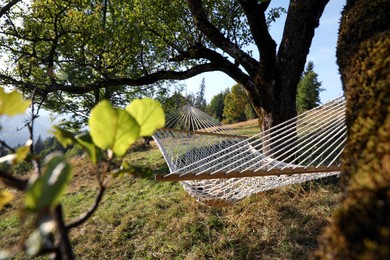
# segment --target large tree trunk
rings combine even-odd
[[[316,253],[317,258],[334,259],[390,259],[390,27],[389,0],[349,0],[343,12],[339,35],[337,58],[347,99],[347,123],[349,136],[343,159],[342,182],[343,197],[341,208],[335,212],[320,241],[320,246]]]
[[[256,112],[259,117],[260,127],[262,131],[266,130],[296,116],[296,98],[297,86],[301,77],[315,32],[315,29],[319,26],[320,18],[329,0],[319,0],[315,1],[307,0],[291,0],[290,2],[283,35],[278,51],[276,53],[276,45],[267,33],[262,32],[264,38],[268,40],[263,45],[259,43],[260,60],[257,75],[253,77],[253,83],[255,87],[245,86],[249,97]]]

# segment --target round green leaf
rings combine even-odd
[[[32,101],[28,100],[24,101],[22,96],[19,92],[15,91],[9,92],[11,93],[6,93],[3,88],[0,88],[0,115],[6,115],[11,116],[24,113],[26,109],[30,106],[31,102]]]
[[[124,110],[113,108],[111,104],[106,100],[104,100],[92,109],[89,121],[90,134],[95,145],[103,149],[110,149],[114,152],[116,156],[123,156],[129,147],[139,138],[140,128],[136,120]]]
[[[160,103],[152,99],[148,98],[144,98],[142,99],[136,99],[130,104],[126,107],[126,111],[132,115],[137,121],[141,128],[140,135],[143,136],[149,136],[153,135],[154,131],[159,128],[162,128],[165,124],[165,115],[162,107]]]

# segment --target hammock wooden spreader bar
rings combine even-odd
[[[319,167],[298,167],[294,168],[292,167],[281,169],[275,168],[268,171],[267,170],[249,171],[250,170],[239,172],[241,171],[221,172],[217,172],[213,173],[207,172],[203,172],[200,174],[190,172],[184,175],[178,174],[179,173],[163,176],[165,175],[157,175],[156,180],[161,182],[166,181],[177,181],[200,180],[212,179],[235,178],[251,177],[268,176],[278,176],[282,175],[303,174],[308,174],[328,172],[340,172],[340,166],[321,166]]]

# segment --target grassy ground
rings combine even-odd
[[[136,179],[130,176],[126,176],[113,181],[99,208],[92,218],[80,227],[71,231],[71,240],[77,257],[81,259],[306,259],[316,246],[316,240],[332,211],[338,204],[340,195],[337,178],[333,177],[313,182],[281,188],[258,194],[242,201],[233,206],[222,208],[213,208],[198,204],[194,199],[184,192],[179,183],[168,182],[158,183],[151,179]],[[97,191],[97,187],[92,167],[80,158],[73,158],[71,162],[75,165],[74,177],[67,194],[62,201],[67,221],[74,219],[91,206]],[[31,220],[20,225],[20,220],[25,218],[17,210],[22,200],[22,195],[18,194],[11,204],[0,212],[0,248],[18,250],[19,242],[31,225]],[[160,153],[156,148],[130,153],[125,159],[134,165],[150,167],[154,172],[167,172],[168,169]]]

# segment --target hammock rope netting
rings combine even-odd
[[[248,137],[237,134],[231,127],[223,125],[215,119],[191,105],[186,105],[167,115],[165,128],[157,130],[153,137],[170,169],[170,173],[157,175],[156,179],[160,181],[179,181],[187,192],[199,201],[211,205],[219,204],[224,205],[236,202],[248,196],[267,190],[295,183],[299,183],[338,174],[340,167],[340,156],[344,148],[346,140],[345,109],[345,98],[340,97],[299,115],[291,119],[258,134]]]

